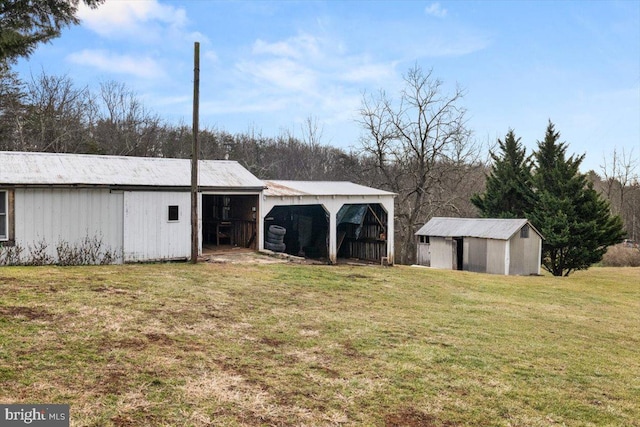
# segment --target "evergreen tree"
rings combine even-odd
[[[533,200],[531,163],[530,156],[526,156],[526,149],[520,144],[520,138],[516,138],[514,131],[509,130],[503,142],[498,138],[500,153],[489,152],[494,162],[490,173],[487,177],[485,193],[481,194],[475,194],[470,201],[478,208],[483,217],[526,218],[527,213],[530,209]]]
[[[542,258],[543,266],[555,276],[567,276],[573,271],[587,268],[602,259],[607,247],[621,241],[624,235],[621,217],[612,215],[607,201],[598,194],[585,176],[578,171],[584,156],[566,158],[566,144],[558,142],[560,134],[555,131],[553,123],[549,122],[544,140],[538,143],[538,149],[534,154],[536,165],[533,181],[535,196],[535,202],[529,218],[544,237]]]

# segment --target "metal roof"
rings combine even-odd
[[[537,234],[541,234],[525,219],[498,219],[476,218],[456,218],[434,217],[416,232],[416,235],[427,236],[450,237],[467,237],[486,238],[502,240],[508,240],[527,223]]]
[[[263,193],[268,196],[388,196],[395,197],[395,193],[390,192],[345,181],[298,181],[276,180],[268,180],[263,182],[267,188]]]
[[[187,159],[180,159],[71,154],[20,152],[0,152],[0,185],[88,185],[111,186],[172,187],[191,187],[191,161]],[[216,188],[250,190],[263,190],[264,183],[235,161],[201,160],[199,164],[199,186],[203,188]]]

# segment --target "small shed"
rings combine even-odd
[[[509,275],[531,275],[540,274],[542,243],[543,237],[527,219],[446,218],[442,217],[434,217],[417,232],[417,264],[436,268]]]
[[[316,258],[328,259],[332,263],[337,263],[338,259],[356,259],[392,265],[394,261],[394,193],[345,181],[293,181],[271,180],[264,182],[266,188],[262,196],[262,213],[259,228],[264,231],[259,240],[259,249],[265,249],[265,239],[272,224],[286,230],[283,241],[284,245],[284,252],[294,255]]]

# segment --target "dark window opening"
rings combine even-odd
[[[7,191],[0,191],[0,240],[3,241],[8,240],[8,200]]]
[[[520,233],[520,237],[523,238],[529,238],[529,228],[531,228],[527,225],[525,225],[521,228]]]
[[[455,257],[455,266],[457,270],[463,270],[464,264],[463,260],[464,258],[464,239],[457,237],[453,239],[454,243]]]
[[[172,205],[168,206],[168,221],[179,221],[179,206],[177,205]]]

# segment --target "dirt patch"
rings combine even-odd
[[[120,414],[122,415],[117,415],[111,418],[114,426],[119,427],[136,427],[142,425],[151,426],[158,425],[157,417],[153,415],[148,415],[140,416],[139,414],[135,414],[135,417],[131,415],[127,414]]]
[[[104,340],[100,347],[102,349],[108,351],[114,349],[124,350],[131,349],[140,351],[147,347],[147,341],[137,338],[121,338],[123,339],[111,340]]]
[[[312,370],[320,373],[326,377],[335,379],[338,378],[342,378],[342,375],[337,371],[333,369],[327,367],[325,366],[316,365],[308,367]]]
[[[347,357],[354,358],[364,358],[366,355],[359,351],[355,346],[350,340],[349,340],[342,342],[343,352]]]
[[[362,279],[369,280],[370,278],[370,277],[365,275],[359,274],[351,274],[346,276],[348,277],[346,278],[353,279]]]
[[[110,369],[99,379],[95,387],[97,391],[101,394],[111,394],[118,395],[122,394],[126,387],[128,375],[128,373],[122,370],[113,369],[113,370]]]
[[[262,264],[283,263],[288,262],[284,259],[275,257],[249,250],[239,248],[237,249],[232,249],[213,251],[204,254],[199,260],[203,262],[229,264]]]
[[[451,425],[449,424],[443,424],[437,420],[437,418],[429,414],[424,413],[413,408],[405,408],[396,413],[389,414],[385,416],[385,427],[436,427]]]
[[[285,341],[276,339],[275,338],[263,337],[260,341],[260,343],[267,345],[271,347],[279,347],[285,344]]]
[[[30,321],[35,320],[48,320],[54,317],[51,313],[44,309],[36,307],[16,306],[10,306],[8,307],[0,307],[0,317],[4,317],[25,318]]]
[[[217,263],[244,264],[263,264],[286,263],[309,264],[327,264],[320,260],[313,260],[287,254],[283,253],[278,253],[270,251],[258,252],[251,250],[240,248],[233,248],[224,250],[216,250],[204,253],[198,260],[202,262]]]
[[[163,345],[170,346],[174,344],[175,340],[165,334],[159,333],[146,333],[145,335],[149,341],[150,343],[154,343],[159,345]]]
[[[11,277],[0,277],[0,285],[9,284],[9,283],[13,284],[22,282],[22,280],[17,278]]]
[[[128,290],[110,287],[104,286],[100,285],[102,286],[96,286],[91,288],[91,291],[96,292],[103,293],[122,294],[126,294],[130,293]]]

